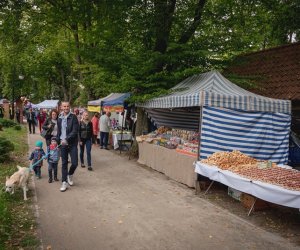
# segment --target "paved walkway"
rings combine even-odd
[[[298,249],[280,236],[267,232],[225,211],[194,195],[195,191],[168,179],[164,175],[146,168],[142,167],[133,160],[129,161],[125,156],[111,151],[102,150],[96,147],[92,151],[94,172],[89,171],[80,167],[76,170],[74,177],[75,185],[62,194],[59,190],[61,182],[48,183],[46,162],[42,170],[43,179],[35,180],[37,202],[38,222],[44,249],[50,246],[54,249],[91,250],[104,250],[108,249],[133,250],[147,249],[151,250],[162,249],[170,250],[203,249]],[[34,144],[35,140],[40,139],[40,135],[29,135],[30,149]]]

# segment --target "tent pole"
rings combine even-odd
[[[203,111],[203,107],[204,106],[200,105],[200,111],[199,118],[200,116],[199,122],[198,133],[199,131],[198,142],[198,147],[197,160],[200,160],[200,153],[201,137],[202,121]],[[196,195],[200,193],[200,181],[201,177],[198,173],[195,181],[195,193]]]
[[[199,131],[198,144],[198,149],[197,160],[200,160],[200,148],[201,142],[200,144],[201,137],[202,121],[203,106],[200,106],[200,113],[199,117],[200,116],[199,122],[198,133]]]
[[[125,114],[125,108],[122,113],[123,113],[122,121],[121,126],[121,141],[120,139],[121,143],[119,145],[120,153],[121,155],[122,148],[123,144],[122,146],[123,140],[123,126]]]

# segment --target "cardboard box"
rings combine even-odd
[[[254,202],[256,198],[256,197],[253,196],[245,193],[243,193],[241,197],[241,202],[244,207],[248,209],[250,209]],[[258,198],[257,199],[254,206],[254,211],[258,211],[265,210],[270,208],[270,203],[266,201],[262,200]]]
[[[237,190],[230,187],[228,187],[228,195],[235,199],[236,200],[241,201],[242,192]]]

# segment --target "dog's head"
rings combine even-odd
[[[5,192],[12,193],[14,190],[17,183],[17,180],[13,180],[7,176],[6,178],[5,191]]]

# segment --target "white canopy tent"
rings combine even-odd
[[[45,109],[51,109],[58,108],[59,100],[44,100],[44,101],[38,104],[35,105],[40,109],[40,108]]]

